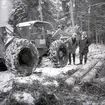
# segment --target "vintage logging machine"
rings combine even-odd
[[[5,59],[5,63],[8,69],[14,72],[15,73],[23,75],[28,75],[32,74],[33,70],[34,72],[38,64],[41,60],[44,55],[45,55],[49,56],[51,60],[54,67],[65,67],[68,61],[68,50],[66,45],[62,39],[64,38],[59,37],[58,38],[56,34],[54,34],[54,29],[51,23],[44,21],[35,20],[35,21],[22,22],[22,23],[17,24],[15,33],[11,32],[7,27],[2,27],[0,28],[1,46],[3,46],[5,54],[4,55],[6,56],[1,56],[2,59]],[[2,51],[1,52],[2,54]]]

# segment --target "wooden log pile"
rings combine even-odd
[[[76,82],[80,80],[80,78],[81,80],[83,76],[87,73],[95,66],[98,61],[97,60],[93,60],[90,65],[90,63],[89,63],[85,65],[80,69],[76,72],[69,78],[65,81],[69,86],[74,86]]]
[[[81,79],[81,83],[85,83],[90,82],[96,77],[97,72],[101,70],[103,66],[103,61],[98,61],[96,65],[89,71],[91,72],[89,72]]]
[[[101,92],[105,92],[104,87],[105,89],[105,78],[103,77],[104,78],[99,78],[97,77],[98,73],[103,72],[102,69],[105,65],[105,63],[104,65],[105,61],[104,59],[102,60],[96,60],[98,59],[94,60],[85,65],[80,69],[78,71],[71,75],[71,77],[70,77],[65,81],[68,86],[71,87],[72,87],[72,92],[79,92],[81,90],[85,91],[84,90],[89,92],[90,90],[92,94],[93,94]]]
[[[33,74],[33,75],[25,77],[18,77],[14,78],[12,84],[12,88],[9,93],[9,94],[6,98],[3,104],[0,103],[0,105],[34,105],[60,105],[61,103],[59,101],[58,97],[54,94],[57,89],[58,91],[60,84],[55,80],[49,79],[42,75]],[[97,93],[105,92],[104,87],[105,89],[105,79],[104,77],[97,78],[96,79],[97,73],[101,72],[101,69],[105,66],[104,63],[105,61],[103,60],[98,60],[96,59],[84,65],[83,66],[83,67],[74,73],[67,79],[64,81],[63,82],[64,84],[69,86],[72,87],[72,91],[74,92],[78,92],[84,88],[88,93],[91,92],[92,94]],[[101,90],[103,91],[100,92],[100,90]]]

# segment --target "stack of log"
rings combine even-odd
[[[1,105],[61,105],[61,103],[59,101],[58,97],[54,94],[59,88],[60,87],[57,81],[53,79],[54,80],[46,78],[44,75],[40,75],[34,74],[33,75],[24,77],[18,77],[14,78],[12,84],[12,88],[4,103],[6,103]],[[79,92],[83,87],[87,85],[87,86],[87,88],[92,90],[92,91],[96,90],[98,93],[97,89],[100,87],[105,92],[104,90],[105,86],[105,77],[101,78],[102,77],[98,78],[97,75],[97,74],[101,72],[103,67],[105,66],[104,64],[105,62],[104,60],[100,60],[94,59],[94,60],[86,64],[81,68],[70,76],[70,77],[63,82],[64,84],[70,86],[68,87],[72,87],[73,92]],[[89,85],[92,87],[90,87],[88,88]],[[98,88],[97,86],[98,83]],[[88,85],[86,84],[90,84]]]
[[[99,78],[97,77],[98,73],[102,72],[103,65],[104,67],[105,65],[104,66],[105,61],[104,60],[100,60],[94,59],[94,60],[84,65],[83,66],[83,67],[73,74],[69,78],[65,80],[65,83],[70,87],[72,87],[72,91],[75,92],[73,91],[77,92],[81,90],[81,88],[84,88],[84,86],[87,86],[88,89],[88,86],[93,86],[94,87],[98,85],[99,87],[99,83],[101,87],[102,86],[104,85],[105,88],[105,78]]]
[[[97,60],[94,60],[91,62],[91,66],[90,63],[88,63],[85,65],[80,69],[76,72],[69,78],[65,81],[69,86],[74,86],[75,84],[76,82],[77,84],[77,81],[81,80],[83,76],[87,74],[92,68],[93,67],[95,66],[98,61]]]

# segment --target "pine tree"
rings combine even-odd
[[[8,23],[10,24],[15,28],[18,23],[26,21],[35,20],[40,20],[40,15],[39,8],[40,10],[39,5],[39,0],[17,0],[19,1],[15,0],[14,2],[13,9],[14,11],[12,12]],[[54,6],[51,1],[47,0],[41,0],[41,4],[42,10],[43,20],[48,21],[49,21],[54,24],[55,24],[56,27],[56,21],[53,19],[55,19],[52,13],[52,9],[50,9],[54,7]]]

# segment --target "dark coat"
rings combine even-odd
[[[66,43],[69,53],[75,54],[77,48],[78,42],[76,38],[75,39],[71,38],[72,39],[68,39],[66,42]]]
[[[89,48],[90,42],[89,38],[85,38],[85,39],[79,41],[79,53],[83,54],[87,54],[89,52]]]

